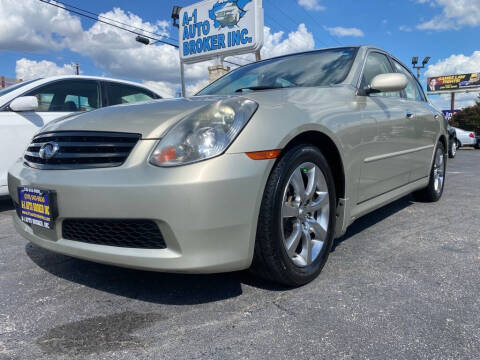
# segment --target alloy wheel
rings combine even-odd
[[[437,194],[438,194],[442,191],[443,187],[445,172],[445,162],[444,155],[442,149],[437,149],[435,156],[433,173],[434,175],[434,189]]]
[[[330,210],[328,186],[324,175],[318,166],[310,162],[306,162],[297,167],[291,175],[283,193],[281,217],[281,231],[283,238],[283,243],[287,253],[295,265],[302,267],[308,266],[317,259],[326,243],[329,224],[329,214]]]

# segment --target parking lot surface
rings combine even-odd
[[[27,242],[16,233],[12,224],[12,205],[6,200],[0,200],[0,359],[83,358],[133,359],[144,358],[171,359],[480,359],[480,151],[462,150],[448,165],[447,181],[443,199],[437,204],[414,203],[410,195],[364,217],[353,224],[345,236],[338,240],[320,277],[309,285],[296,289],[286,289],[256,280],[246,272],[199,276],[142,272],[96,264],[52,253]]]

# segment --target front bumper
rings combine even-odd
[[[144,154],[154,145],[153,141],[143,140],[138,145],[125,164],[119,168],[76,170],[39,170],[27,167],[19,160],[10,170],[8,181],[10,194],[13,200],[18,203],[17,187],[26,185],[57,191],[58,216],[55,222],[55,227],[51,230],[25,224],[15,215],[14,224],[19,233],[32,242],[44,248],[75,257],[118,266],[157,271],[209,273],[241,270],[249,267],[252,259],[258,213],[266,180],[273,161],[253,161],[244,154],[226,154],[217,158],[187,166],[172,168],[158,168],[146,163]],[[91,244],[62,238],[62,222],[66,219],[148,219],[156,222],[168,247],[164,249],[137,249]]]

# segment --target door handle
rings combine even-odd
[[[412,111],[408,110],[407,110],[406,114],[406,118],[408,119],[412,119],[416,116],[415,115]]]
[[[438,115],[440,114],[435,114],[434,117],[435,120],[438,120],[440,116]]]

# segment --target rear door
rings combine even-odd
[[[416,78],[412,75],[410,71],[397,61],[393,60],[394,66],[396,71],[405,75],[408,80],[408,84],[402,95],[401,103],[407,119],[407,141],[408,159],[410,166],[410,174],[409,181],[413,182],[429,175],[431,163],[437,135],[439,131],[440,124],[427,101],[424,92]]]
[[[362,167],[359,182],[357,204],[371,199],[407,184],[409,180],[410,170],[409,158],[402,153],[408,148],[407,121],[405,111],[401,101],[401,92],[396,92],[384,93],[372,93],[367,96],[362,96],[358,99],[363,103],[361,115],[363,122],[376,123],[376,135],[368,146],[363,147],[367,150],[362,155]],[[366,59],[361,79],[360,89],[365,89],[371,82],[376,75],[395,72],[387,55],[376,51],[370,51]]]

